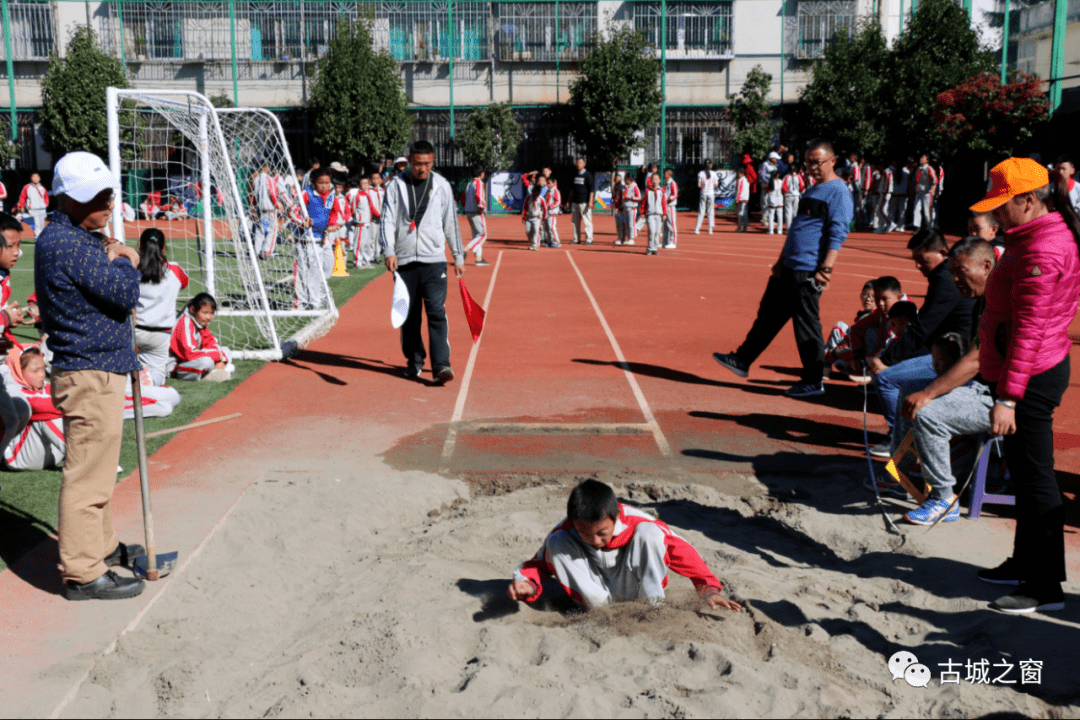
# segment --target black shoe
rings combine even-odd
[[[454,374],[451,368],[447,366],[436,371],[435,376],[435,382],[439,385],[443,385],[453,380],[454,378]]]
[[[65,582],[64,593],[67,600],[76,601],[95,599],[109,600],[114,599],[125,599],[135,597],[141,594],[145,588],[145,582],[140,578],[128,578],[120,577],[111,570],[90,583],[81,584],[71,581]]]
[[[408,366],[403,371],[403,376],[408,379],[418,379],[421,373],[421,369],[418,369],[412,366]]]
[[[739,361],[734,353],[728,354],[724,354],[716,352],[712,354],[716,361],[727,368],[740,377],[744,378],[748,377],[748,366]]]
[[[146,555],[146,550],[142,545],[136,544],[126,545],[121,542],[113,552],[104,558],[105,566],[110,567],[121,566],[129,568],[136,557],[142,555]]]
[[[996,568],[980,570],[977,575],[980,580],[993,584],[1017,586],[1021,584],[1021,574],[1011,557]]]
[[[990,608],[1006,613],[1017,614],[1028,613],[1038,611],[1059,611],[1064,609],[1064,596],[1060,583],[1041,584],[1029,583],[1023,583],[1012,593],[997,599],[990,604]]]
[[[490,264],[491,263],[485,260],[479,259],[475,262],[476,267],[477,266],[489,266]]]

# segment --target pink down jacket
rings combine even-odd
[[[980,372],[984,380],[998,383],[998,396],[1014,400],[1023,399],[1030,378],[1051,369],[1068,355],[1071,347],[1068,329],[1077,312],[1080,295],[1080,255],[1076,241],[1059,213],[1053,212],[1006,232],[1006,251],[987,281],[986,304],[979,328],[980,352]]]

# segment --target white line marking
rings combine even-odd
[[[164,585],[159,593],[152,598],[146,605],[105,649],[98,656],[94,658],[90,665],[69,691],[47,717],[51,720],[57,718],[75,698],[82,685],[93,670],[99,660],[115,651],[119,637],[135,630],[141,621],[155,604],[164,596],[179,577],[206,546],[210,540],[222,526],[249,489],[254,484],[253,480],[242,492],[217,521],[210,531],[196,546],[192,551],[169,576],[173,581]]]
[[[549,422],[527,423],[501,422],[467,422],[458,424],[459,432],[474,433],[490,433],[519,434],[555,432],[580,433],[584,432],[607,433],[648,433],[652,432],[652,426],[647,423],[569,423]]]
[[[442,462],[445,470],[453,453],[457,437],[456,425],[462,418],[470,384],[483,334],[480,338],[473,344],[462,381],[442,453]],[[500,249],[482,308],[487,313],[503,255]],[[485,325],[488,318],[485,317]]]
[[[636,399],[662,455],[667,458],[672,458],[673,454],[670,445],[658,424],[629,366],[613,333],[574,259],[572,253],[565,253],[579,279],[606,334]]]

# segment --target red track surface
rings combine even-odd
[[[847,382],[829,383],[826,396],[809,401],[787,400],[781,391],[796,379],[798,364],[791,328],[784,329],[745,381],[735,377],[712,361],[711,352],[734,350],[748,331],[782,239],[762,233],[693,235],[693,214],[681,215],[679,249],[646,258],[643,235],[634,248],[616,248],[611,218],[598,216],[594,246],[572,246],[569,217],[559,218],[564,248],[528,252],[518,218],[492,218],[485,255],[493,267],[467,269],[466,280],[473,297],[483,303],[494,276],[487,321],[466,396],[463,383],[472,344],[452,279],[448,301],[456,381],[443,389],[404,379],[397,334],[389,326],[390,278],[381,276],[344,307],[337,328],[293,362],[267,365],[204,415],[208,418],[242,411],[241,419],[179,434],[153,457],[151,470],[158,535],[162,546],[188,557],[253,480],[268,470],[313,471],[327,458],[361,464],[378,455],[391,467],[403,470],[445,468],[474,476],[532,470],[667,469],[729,477],[731,472],[801,472],[824,456],[855,458],[862,453],[862,389]],[[48,713],[100,653],[171,581],[153,584],[139,600],[117,603],[69,603],[60,598],[55,542],[46,542],[0,575],[0,694],[7,715]],[[903,250],[907,236],[855,234],[849,239],[821,307],[825,323],[852,318],[864,280],[884,274],[895,274],[918,303],[927,285]],[[1073,511],[1080,463],[1080,393],[1073,382],[1057,415],[1057,469],[1065,474]],[[122,536],[134,540],[142,534],[137,477],[127,477],[118,489],[113,511]],[[645,406],[638,400],[575,269],[576,264],[624,354]],[[597,426],[570,433],[521,432],[526,423],[633,424],[621,434]],[[462,413],[451,455],[444,459],[448,427],[460,398]],[[1070,570],[1075,578],[1080,562],[1075,533],[1070,533]],[[1011,534],[1011,520],[990,518],[979,521]],[[646,410],[656,416],[658,434],[644,427]],[[884,427],[878,415],[871,416],[871,431]],[[662,442],[670,443],[671,457],[664,456]]]

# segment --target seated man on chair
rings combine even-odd
[[[901,416],[892,428],[891,449],[895,453],[909,429],[913,429],[915,446],[920,459],[923,477],[931,485],[931,491],[923,505],[905,514],[905,519],[915,524],[931,524],[944,514],[944,523],[959,519],[959,507],[953,491],[956,481],[952,473],[949,441],[955,436],[990,432],[990,412],[994,402],[989,388],[979,377],[979,353],[978,336],[979,320],[985,305],[984,298],[987,280],[995,265],[995,255],[991,245],[978,237],[969,237],[958,242],[949,252],[948,263],[949,271],[961,296],[976,300],[972,312],[972,336],[969,351],[924,389],[901,387]],[[868,478],[868,483],[876,481],[881,492],[906,498],[906,491],[881,469],[876,478]]]

